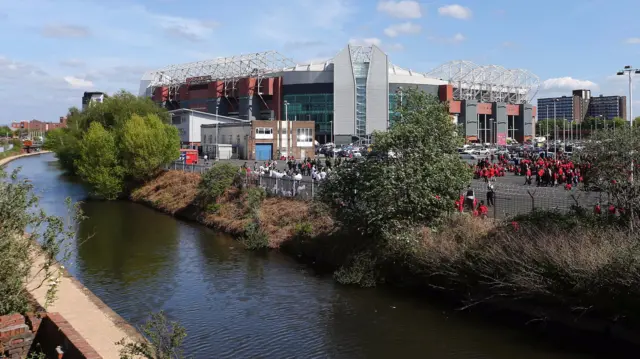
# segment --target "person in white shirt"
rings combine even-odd
[[[325,179],[327,174],[324,170],[325,169],[322,169],[319,175],[320,179],[320,180],[324,180]]]

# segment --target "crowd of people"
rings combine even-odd
[[[569,158],[564,156],[554,158],[527,152],[522,158],[509,155],[490,156],[483,159],[478,160],[477,164],[473,165],[474,175],[476,179],[481,178],[486,182],[495,181],[496,177],[501,177],[508,173],[524,177],[524,184],[529,186],[533,184],[535,177],[535,185],[539,187],[547,187],[564,186],[565,190],[570,190],[578,184],[584,181],[584,174],[590,167],[590,163],[586,161],[578,164]]]

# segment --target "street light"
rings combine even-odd
[[[560,98],[556,98],[553,100],[553,104],[554,108],[553,107],[554,113],[554,159],[557,159],[557,134],[556,115],[556,103],[559,102]]]
[[[636,69],[629,65],[626,65],[624,69],[617,72],[617,76],[621,76],[625,74],[625,72],[628,73],[629,85],[629,119],[630,127],[633,131],[634,120],[633,115],[633,93],[632,80],[633,78],[632,73],[636,74],[640,74],[640,69]],[[634,178],[634,163],[632,158],[631,164],[630,181],[633,182]]]
[[[618,76],[622,76],[626,73],[628,74],[629,84],[629,118],[630,126],[633,127],[634,120],[632,106],[633,108],[633,94],[632,81],[633,77],[632,74],[640,74],[640,69],[636,69],[629,65],[626,65],[623,70],[619,70],[617,73]]]
[[[545,121],[546,129],[545,133],[546,139],[546,148],[545,159],[546,159],[548,155],[548,151],[549,147],[548,145],[549,139],[548,123],[549,117],[549,107],[550,106],[546,105],[546,116]]]
[[[289,130],[288,111],[288,105],[289,105],[288,101],[285,100],[284,102],[285,110],[285,121],[286,129],[287,149],[287,159],[290,155],[289,150]]]

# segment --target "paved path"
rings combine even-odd
[[[139,333],[73,277],[60,267],[55,267],[63,273],[59,277],[60,281],[56,301],[50,306],[46,308],[48,312],[56,312],[62,315],[73,327],[92,347],[104,359],[119,359],[119,348],[114,343],[124,338],[140,338]],[[39,286],[43,279],[43,273],[37,273],[43,262],[43,258],[36,255],[31,273],[31,279],[26,288],[40,305],[44,307],[47,285]],[[0,166],[18,158],[46,153],[47,151],[20,155],[0,160]]]

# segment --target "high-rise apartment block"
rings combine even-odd
[[[608,96],[601,95],[593,98],[590,90],[574,90],[571,96],[567,96],[548,98],[541,98],[537,100],[538,116],[538,120],[553,119],[554,117],[558,119],[567,119],[573,121],[580,122],[589,117],[601,117],[607,119],[612,119],[616,117],[627,119],[626,110],[626,96],[620,96],[616,95]],[[554,113],[554,103],[555,105],[555,116]]]

